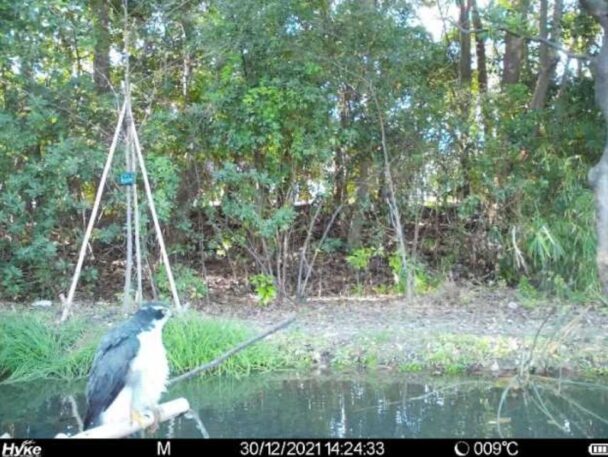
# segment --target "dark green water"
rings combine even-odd
[[[164,400],[185,396],[200,416],[211,437],[393,437],[416,438],[463,437],[498,437],[497,410],[506,384],[492,380],[466,379],[421,378],[380,374],[363,376],[301,376],[291,375],[254,375],[238,379],[213,376],[181,383],[165,395]],[[589,383],[562,383],[543,381],[523,390],[510,390],[503,405],[500,426],[504,437],[608,437],[608,387]],[[84,383],[70,385],[53,382],[0,385],[0,434],[7,432],[16,437],[51,437],[60,432],[72,434],[78,430],[72,411],[74,403],[82,415]],[[201,437],[193,419],[179,418],[162,425],[155,435],[165,437]]]

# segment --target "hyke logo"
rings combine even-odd
[[[21,444],[4,442],[2,448],[2,457],[40,457],[42,454],[42,450],[40,446],[35,445],[34,441],[29,440],[27,441],[23,441]]]

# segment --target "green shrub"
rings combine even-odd
[[[172,266],[173,275],[177,291],[180,297],[186,300],[199,300],[206,296],[208,292],[207,286],[197,272],[191,268],[180,264]],[[161,296],[165,299],[171,296],[170,285],[163,266],[157,272],[155,276],[155,280]]]
[[[273,276],[264,274],[259,274],[251,277],[250,281],[254,288],[260,304],[264,306],[268,304],[274,300],[277,294],[277,290]]]
[[[167,348],[172,373],[181,373],[213,360],[225,352],[254,335],[255,331],[242,324],[227,320],[206,319],[201,317],[193,312],[189,312],[171,319],[167,324],[164,334],[164,341]],[[216,369],[219,373],[244,374],[256,370],[269,370],[280,366],[284,361],[280,352],[275,348],[262,341],[238,353],[227,360]]]

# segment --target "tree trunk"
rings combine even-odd
[[[596,258],[600,283],[604,293],[608,295],[608,138],[599,162],[589,170],[589,181],[595,193],[596,207],[597,252]],[[580,0],[582,8],[598,20],[604,32],[600,51],[594,59],[592,67],[595,81],[595,90],[596,100],[601,110],[608,130],[608,0]]]
[[[554,76],[558,58],[555,49],[545,43],[541,43],[540,48],[540,68],[538,77],[530,108],[534,110],[542,109],[546,103],[547,95],[550,83]],[[552,23],[551,41],[558,43],[561,33],[561,19],[563,8],[563,0],[556,0],[554,7]],[[548,24],[548,0],[541,0],[540,11],[540,37],[544,39],[549,39]]]
[[[483,38],[482,32],[475,33],[477,65],[477,79],[479,87],[479,90],[482,94],[487,92],[488,81],[485,47],[485,42]],[[483,30],[483,26],[481,20],[477,6],[476,0],[473,0],[471,5],[472,9],[472,16],[474,28],[476,30]]]
[[[507,32],[505,39],[505,53],[503,62],[503,66],[502,87],[519,82],[520,77],[523,47],[523,38]]]
[[[111,40],[109,30],[109,2],[106,0],[92,0],[91,5],[93,16],[95,43],[93,62],[93,67],[94,73],[93,78],[98,94],[109,92],[111,88],[109,70],[110,72],[110,48]]]
[[[189,88],[192,77],[193,60],[189,50],[189,41],[192,34],[192,21],[188,18],[183,18],[180,23],[182,30],[182,54],[183,52],[182,61],[182,92],[184,107],[188,105],[190,101],[188,97],[189,93]]]
[[[383,113],[373,84],[368,82],[370,93],[376,109],[381,137],[381,147],[383,155],[384,169],[384,176],[386,181],[388,193],[387,200],[391,224],[395,232],[396,241],[398,248],[397,252],[401,261],[400,279],[406,283],[405,295],[408,303],[411,303],[413,296],[413,277],[410,259],[408,258],[406,238],[401,219],[401,214],[398,203],[396,191],[392,175]]]
[[[458,0],[459,11],[460,49],[459,74],[459,82],[462,90],[461,95],[461,103],[459,109],[461,119],[470,119],[472,106],[471,102],[472,92],[471,82],[472,78],[471,62],[472,58],[471,53],[470,13],[472,6],[472,0]],[[459,135],[462,146],[460,149],[460,159],[465,183],[462,190],[465,195],[468,195],[469,180],[468,178],[469,172],[468,149],[467,145],[469,141],[469,129],[464,127]]]
[[[334,157],[334,186],[333,193],[334,207],[337,207],[344,202],[346,190],[346,172],[345,157],[346,153],[344,150],[344,146],[340,145],[336,150]]]
[[[459,79],[459,81],[462,86],[470,86],[471,78],[471,41],[469,13],[471,8],[471,0],[458,0],[459,7],[460,11],[459,16],[460,36],[459,40],[460,44]]]
[[[503,72],[501,84],[504,87],[511,84],[517,84],[520,80],[524,51],[524,47],[525,41],[523,37],[506,31],[505,40],[505,50],[503,62]],[[515,7],[522,19],[525,19],[529,6],[529,0],[519,0]]]
[[[364,158],[359,161],[359,171],[356,184],[357,185],[355,205],[350,220],[347,242],[349,249],[355,249],[362,246],[362,233],[364,222],[365,211],[369,204],[369,186],[370,168],[372,167],[371,152],[366,154]]]
[[[340,145],[337,149],[334,158],[334,165],[335,169],[334,176],[334,207],[337,207],[344,202],[346,196],[348,149],[348,145]],[[339,107],[340,125],[341,129],[347,129],[351,123],[351,106],[354,95],[351,87],[347,84],[343,84],[339,91]]]

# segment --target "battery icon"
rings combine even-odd
[[[592,456],[608,456],[608,443],[593,443],[589,445],[588,449],[588,453]]]

